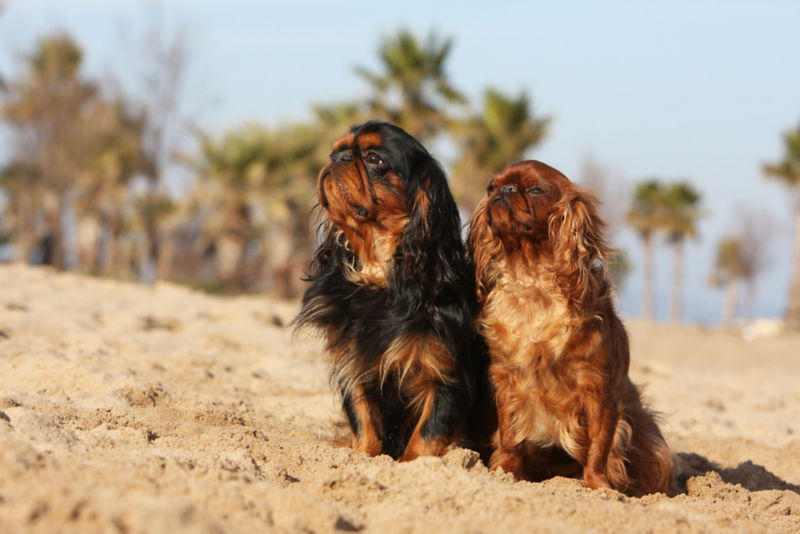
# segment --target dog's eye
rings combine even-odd
[[[496,185],[492,182],[487,186],[487,193],[491,194],[496,189]]]
[[[536,186],[531,188],[527,191],[530,193],[538,195],[539,194],[543,194],[544,192],[544,190],[540,187]]]
[[[378,166],[383,166],[384,162],[380,155],[374,152],[368,152],[364,158],[364,161],[368,164]]]

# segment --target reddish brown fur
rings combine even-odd
[[[389,175],[389,187],[376,183],[371,183],[361,162],[356,159],[348,162],[331,162],[321,170],[319,180],[320,203],[325,206],[329,217],[343,233],[348,245],[361,262],[361,267],[352,273],[354,278],[376,285],[385,285],[388,264],[400,240],[407,220],[405,184],[400,177]],[[380,136],[370,133],[356,137],[350,132],[334,144],[334,151],[353,147],[356,142],[361,150],[380,145]],[[363,207],[367,213],[362,215],[354,211],[354,204]]]
[[[347,133],[341,137],[341,138],[334,142],[332,148],[334,151],[339,150],[343,148],[348,148],[353,146],[355,141],[355,135],[352,133]]]
[[[652,413],[643,406],[637,388],[628,378],[629,352],[626,331],[614,310],[609,282],[606,277],[605,258],[608,249],[602,235],[604,225],[597,214],[597,200],[592,194],[577,187],[558,171],[540,162],[528,161],[511,165],[490,183],[488,196],[477,207],[470,230],[469,246],[476,266],[478,296],[483,306],[479,322],[491,352],[490,377],[496,393],[499,427],[490,464],[524,478],[557,472],[561,467],[541,464],[552,460],[554,445],[564,450],[580,464],[585,485],[591,488],[610,487],[634,495],[670,491],[673,460]]]
[[[359,386],[355,386],[353,392],[353,404],[354,410],[362,425],[360,435],[352,434],[351,441],[351,447],[358,452],[363,452],[373,456],[381,454],[383,445],[380,436],[381,430],[377,426],[381,420],[376,413],[376,406],[372,403],[370,403]]]

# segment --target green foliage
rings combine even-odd
[[[202,216],[203,231],[200,239],[210,248],[220,250],[224,247],[236,257],[227,273],[222,273],[224,286],[231,290],[242,290],[253,282],[248,276],[249,251],[269,241],[278,230],[281,239],[293,249],[298,249],[304,256],[298,263],[307,263],[310,247],[305,242],[311,240],[311,231],[307,222],[314,196],[316,173],[326,160],[330,144],[326,145],[324,153],[319,149],[328,127],[296,124],[271,129],[257,124],[245,124],[217,137],[199,132],[200,154],[182,157],[197,173],[199,180],[192,193],[193,202],[206,207]],[[332,122],[337,122],[344,108],[318,108]],[[294,288],[283,287],[281,294],[294,295]],[[197,217],[197,211],[189,211],[189,217]]]
[[[359,66],[355,71],[372,86],[376,96],[369,101],[369,110],[372,115],[383,118],[401,126],[412,135],[424,141],[430,139],[446,125],[445,107],[450,104],[464,104],[467,100],[449,81],[444,67],[452,47],[452,39],[442,38],[432,31],[423,43],[409,31],[402,29],[395,34],[384,38],[379,48],[379,58],[383,72],[375,73]]]
[[[543,140],[550,118],[534,117],[530,99],[524,91],[517,97],[508,96],[493,88],[488,88],[484,94],[483,108],[480,113],[461,121],[456,121],[454,127],[461,150],[461,157],[456,165],[453,184],[457,199],[467,206],[474,206],[484,193],[485,187],[493,175],[500,171],[508,164],[521,158],[526,151]]]
[[[734,237],[727,237],[720,240],[717,245],[714,268],[709,282],[716,287],[721,287],[733,280],[737,280],[748,277],[751,273],[752,267],[749,263],[742,241],[738,238]]]
[[[668,240],[673,246],[673,278],[671,314],[674,320],[680,320],[682,304],[683,266],[683,242],[686,237],[695,237],[697,233],[697,222],[704,214],[700,207],[701,195],[687,181],[678,181],[664,184],[653,177],[637,184],[633,192],[630,207],[626,215],[626,222],[640,234],[644,250],[643,263],[644,288],[642,309],[645,316],[652,318],[654,267],[653,261],[652,238],[656,232],[665,232]]]
[[[318,154],[320,133],[311,127],[302,125],[291,125],[283,128],[269,129],[257,124],[248,124],[235,129],[216,139],[206,134],[200,133],[200,155],[195,158],[183,158],[196,169],[201,180],[212,180],[238,194],[258,191],[283,198],[299,198],[313,191],[316,173],[324,162]]]
[[[17,78],[8,81],[1,114],[9,127],[12,141],[11,172],[6,174],[4,181],[9,200],[10,232],[17,236],[21,255],[48,234],[51,250],[44,254],[57,266],[64,267],[65,254],[62,221],[69,210],[73,193],[81,187],[81,180],[96,158],[97,110],[102,104],[96,85],[82,78],[80,70],[83,51],[68,35],[60,34],[40,39],[34,52],[25,58],[26,71]]]
[[[785,133],[783,137],[784,145],[784,152],[783,159],[776,163],[764,165],[763,169],[766,175],[782,181],[788,186],[793,188],[800,187],[800,123],[796,129]]]
[[[668,240],[672,242],[678,241],[687,237],[692,238],[697,237],[697,222],[703,216],[703,212],[700,208],[701,194],[687,182],[679,181],[668,185],[663,192],[663,214],[662,225],[667,234]]]
[[[800,124],[796,129],[785,133],[783,137],[784,145],[784,158],[776,163],[764,165],[763,169],[766,175],[778,179],[793,190],[800,191]],[[787,310],[785,316],[787,328],[793,331],[800,331],[800,253],[796,252],[793,259],[792,272],[790,284]],[[795,208],[795,243],[800,243],[800,203],[796,203]],[[795,250],[800,250],[796,245]]]
[[[648,236],[662,227],[664,218],[663,208],[664,186],[656,179],[648,179],[637,184],[634,190],[630,207],[626,216],[627,223],[643,236]]]
[[[651,178],[638,183],[634,189],[630,206],[626,216],[627,223],[642,235],[646,236],[658,231],[665,231],[670,242],[697,235],[697,222],[705,214],[700,208],[701,195],[692,185],[685,181],[681,181],[665,184],[657,179]]]
[[[95,221],[102,236],[95,245],[109,256],[117,245],[137,248],[115,263],[123,265],[144,264],[142,254],[154,262],[164,255],[157,250],[171,240],[187,277],[213,286],[215,282],[195,273],[187,261],[204,262],[209,255],[218,264],[220,250],[238,258],[224,286],[242,288],[246,272],[257,273],[265,261],[288,278],[299,278],[313,248],[314,231],[309,222],[318,171],[327,161],[331,144],[353,125],[375,118],[393,121],[424,142],[445,134],[451,134],[463,151],[456,164],[463,172],[454,177],[454,186],[469,207],[482,195],[489,176],[542,140],[549,120],[534,115],[528,94],[507,95],[494,88],[486,89],[481,110],[465,117],[467,101],[446,73],[454,42],[433,32],[421,38],[404,29],[383,38],[378,49],[379,66],[374,72],[360,67],[356,71],[369,85],[373,95],[365,102],[348,101],[312,107],[312,121],[272,127],[256,124],[244,124],[221,135],[197,133],[198,149],[179,158],[196,174],[196,184],[186,199],[173,199],[162,191],[169,134],[165,116],[174,117],[175,109],[166,106],[174,102],[176,88],[169,86],[175,75],[135,101],[128,97],[109,99],[102,94],[97,83],[82,76],[83,51],[69,36],[61,34],[43,38],[25,59],[23,73],[8,81],[3,97],[2,117],[10,128],[14,142],[11,160],[2,173],[0,184],[9,200],[2,218],[3,227],[23,252],[38,246],[46,235],[59,234],[62,214],[72,212],[78,221]],[[150,64],[160,74],[159,66],[179,70],[183,65],[163,62]],[[141,106],[152,99],[155,105]]]

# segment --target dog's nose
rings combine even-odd
[[[505,194],[509,194],[518,192],[517,188],[515,186],[511,185],[505,185],[500,188],[500,193]]]

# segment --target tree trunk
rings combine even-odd
[[[672,321],[677,322],[682,321],[683,295],[683,270],[685,250],[684,247],[684,240],[678,237],[673,243],[673,258],[672,281],[672,289],[670,309],[670,316]]]
[[[723,326],[732,327],[735,320],[738,302],[738,281],[732,277],[726,281],[724,288],[724,294],[721,321]]]
[[[30,226],[26,226],[15,232],[14,239],[12,243],[13,247],[13,257],[14,261],[25,263],[29,263],[31,259],[31,254],[37,242],[37,237],[34,230]]]
[[[757,291],[755,275],[745,279],[745,295],[744,316],[746,320],[751,321],[756,318],[756,311]]]
[[[643,317],[648,320],[653,320],[653,288],[654,282],[653,239],[650,232],[642,234],[643,246],[643,282],[641,312]]]
[[[156,273],[157,279],[164,280],[173,280],[173,276],[175,256],[175,236],[170,234],[165,237],[161,242],[159,251],[157,253],[158,260],[156,266]]]
[[[99,225],[95,255],[95,262],[93,270],[98,275],[107,277],[112,275],[112,268],[114,253],[114,245],[115,238],[112,226],[111,217],[105,213],[101,213],[98,220]]]
[[[160,245],[158,231],[155,227],[155,221],[147,221],[145,233],[145,245],[142,257],[140,261],[140,281],[145,284],[152,285],[156,283],[158,275],[158,268]]]
[[[49,251],[45,253],[46,263],[53,266],[59,270],[66,270],[66,253],[64,225],[64,221],[66,217],[66,212],[68,204],[65,192],[59,192],[57,196],[57,203],[55,208],[55,212],[52,216],[50,222],[50,241],[48,241]]]
[[[795,225],[793,270],[788,298],[788,305],[785,317],[786,327],[788,331],[800,331],[800,203],[795,212]]]
[[[159,200],[157,197],[157,185],[160,181],[157,177],[151,181],[145,202],[148,203],[143,218],[145,243],[142,258],[140,258],[139,273],[140,281],[145,284],[154,285],[158,278],[161,247],[161,236],[160,227],[161,220],[160,208],[158,204]]]

